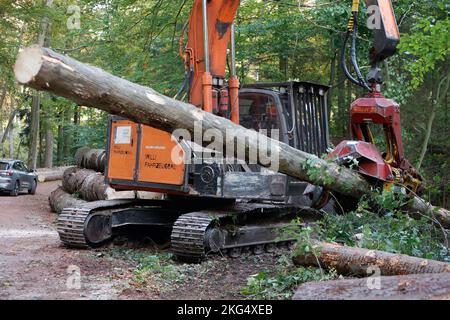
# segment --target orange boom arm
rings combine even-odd
[[[189,102],[201,108],[206,111],[230,117],[235,122],[239,122],[238,92],[239,84],[233,66],[227,88],[225,82],[226,65],[228,49],[232,36],[233,24],[240,0],[194,0],[192,11],[190,18],[188,40],[184,56],[186,67],[190,75]],[[232,45],[232,64],[234,67],[234,45]]]

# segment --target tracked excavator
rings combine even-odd
[[[250,250],[256,253],[275,250],[277,246],[289,245],[293,239],[288,236],[280,236],[281,229],[291,225],[294,219],[300,217],[303,223],[319,218],[311,207],[321,208],[328,200],[328,193],[320,188],[313,188],[303,181],[248,163],[223,161],[227,158],[218,152],[209,152],[207,157],[188,139],[118,117],[110,117],[108,131],[106,181],[116,190],[140,190],[158,192],[166,195],[160,200],[119,200],[88,203],[79,207],[64,209],[59,218],[58,227],[60,238],[66,246],[80,248],[97,247],[135,226],[146,226],[155,237],[170,238],[172,252],[177,258],[198,262],[211,253],[227,253],[233,257]],[[204,110],[226,118],[249,129],[266,130],[269,137],[276,128],[280,141],[298,149],[320,156],[326,153],[329,145],[327,100],[328,86],[298,81],[249,85],[241,86],[236,73],[234,22],[239,0],[194,0],[189,22],[187,43],[180,37],[181,52],[186,70],[186,78],[177,97],[184,93],[190,103]],[[367,89],[368,95],[352,104],[351,108],[353,141],[344,141],[330,155],[344,166],[350,157],[360,160],[358,170],[376,182],[391,183],[400,182],[417,189],[420,183],[417,174],[403,157],[398,105],[382,96],[380,90],[381,81],[379,63],[394,53],[399,37],[391,2],[370,0],[366,3],[377,5],[381,13],[381,28],[374,31],[375,41],[368,83],[362,76],[356,61],[355,47],[359,1],[354,1],[346,41],[351,40],[351,60],[357,76],[353,77],[344,63],[343,68],[351,81]],[[387,153],[383,154],[377,151],[369,124],[382,124],[386,134]],[[230,62],[227,74],[227,58]],[[346,61],[344,47],[343,62]]]

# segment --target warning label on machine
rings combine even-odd
[[[130,144],[131,142],[131,126],[117,126],[116,129],[114,141],[115,144]]]

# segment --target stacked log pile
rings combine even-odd
[[[78,167],[68,167],[61,173],[62,185],[52,193],[49,197],[50,206],[54,212],[59,213],[66,207],[72,206],[86,202],[103,200],[126,199],[162,199],[162,194],[150,192],[138,191],[117,191],[106,184],[104,174],[106,159],[106,154],[104,150],[83,147],[77,150],[75,157]]]
[[[132,199],[136,197],[134,191],[116,191],[105,183],[104,174],[88,169],[73,167],[66,170],[63,176],[62,186],[65,191],[71,194],[79,194],[80,198],[87,201],[109,200],[118,199]]]

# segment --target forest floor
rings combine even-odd
[[[40,183],[36,196],[22,194],[16,198],[0,194],[0,299],[241,299],[246,297],[240,294],[241,288],[246,285],[248,277],[260,272],[270,273],[282,253],[247,256],[237,259],[216,256],[200,264],[183,264],[172,261],[168,253],[159,251],[149,246],[129,247],[110,246],[106,248],[94,250],[70,250],[61,245],[56,230],[56,214],[51,213],[47,198],[60,182]],[[70,270],[79,270],[80,274],[79,283]]]

